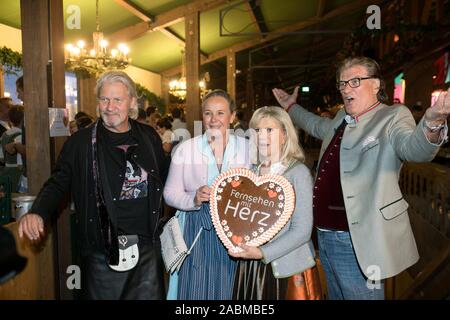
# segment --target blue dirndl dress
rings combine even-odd
[[[195,211],[183,211],[179,210],[177,213],[187,247],[190,248],[199,231],[201,231],[200,235],[190,253],[186,258],[179,271],[170,275],[169,287],[167,296],[167,300],[232,300],[234,279],[237,263],[235,259],[228,255],[227,250],[218,237],[214,228],[211,218],[209,204],[204,202],[200,209]],[[208,156],[209,160],[207,164],[208,168],[208,185],[212,185],[216,177],[220,174],[210,147],[209,146],[205,133],[199,143],[199,150],[203,150]],[[223,172],[229,168],[229,159],[232,158],[236,143],[236,137],[231,136],[229,140],[227,147],[224,154],[224,161],[222,165]]]
[[[218,237],[211,220],[209,204],[202,204],[200,211],[186,213],[185,217],[184,236],[188,249],[192,243],[200,229],[202,229],[199,239],[192,249],[191,253],[186,259],[183,264],[178,275],[178,299],[183,300],[229,300],[232,298],[236,261],[229,256],[226,249]]]

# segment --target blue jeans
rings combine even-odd
[[[319,256],[325,273],[328,292],[328,299],[333,300],[384,300],[384,281],[378,282],[379,288],[373,288],[377,286],[368,284],[367,279],[361,270],[357,261],[349,232],[323,231],[317,229],[319,252]]]

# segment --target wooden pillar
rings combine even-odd
[[[444,0],[437,0],[436,3],[436,14],[435,16],[436,22],[440,22],[443,20],[445,12],[444,10],[445,10],[444,4]]]
[[[416,28],[414,27],[418,26],[419,22],[419,0],[409,0],[405,6],[405,10],[407,19],[407,23],[414,26],[405,32],[406,38],[403,40],[407,41],[414,37],[416,33]]]
[[[169,78],[163,75],[161,77],[161,95],[167,107],[165,112],[169,112]]]
[[[384,56],[385,51],[384,50],[384,34],[380,34],[379,39],[379,59],[382,59]]]
[[[187,127],[193,137],[194,131],[194,121],[201,120],[200,94],[199,83],[199,68],[200,64],[199,45],[199,11],[188,13],[185,18],[186,46],[185,55],[186,53],[186,80],[187,84],[186,107],[186,117]]]
[[[433,85],[431,80],[435,72],[434,63],[436,55],[431,55],[426,58],[415,61],[411,66],[403,68],[404,74],[404,78],[406,81],[405,99],[404,104],[410,107],[414,106],[418,101],[422,101],[422,108],[429,108],[431,92],[433,91]]]
[[[249,68],[247,74],[247,83],[246,90],[247,104],[251,111],[255,111],[255,103],[254,94],[253,79],[252,70],[253,69]]]
[[[387,278],[385,281],[385,300],[395,300],[395,277],[390,277],[392,278]]]
[[[51,59],[52,63],[51,68],[52,81],[50,85],[52,86],[52,107],[65,109],[66,104],[65,87],[64,45],[64,29],[63,0],[50,0],[50,31],[51,35],[50,48]],[[72,260],[71,239],[70,210],[66,208],[59,216],[55,230],[56,234],[55,244],[54,248],[58,252],[57,257],[57,270],[56,275],[57,287],[57,298],[66,300],[73,298],[73,291],[68,289],[66,284],[67,276],[66,270],[69,265],[73,264]],[[52,164],[55,164],[58,156],[67,138],[65,137],[56,137],[51,139],[52,153]]]
[[[435,0],[425,0],[425,1],[421,16],[420,21],[422,25],[427,25],[429,18],[431,10],[432,5],[434,1]]]
[[[50,159],[49,126],[48,110],[51,100],[49,97],[49,82],[51,78],[49,71],[49,48],[50,36],[48,31],[49,11],[49,1],[21,0],[22,39],[23,57],[24,89],[24,100],[26,131],[26,141],[28,185],[30,193],[37,194],[43,184],[50,175]]]
[[[384,53],[385,54],[389,54],[391,50],[391,45],[393,41],[392,42],[393,37],[393,33],[392,32],[388,32],[385,36]]]
[[[64,32],[63,28],[64,24],[63,5],[62,0],[49,0],[50,4],[50,15],[49,19],[50,27],[50,54],[51,66],[50,64],[51,80],[48,86],[51,86],[51,94],[50,99],[51,103],[49,107],[65,109],[66,104],[65,87],[65,76],[64,53]],[[57,137],[53,139],[55,149],[53,155],[54,157],[52,163],[55,163],[61,149],[67,137]]]
[[[233,100],[236,102],[236,55],[233,49],[229,49],[227,55],[227,91]]]
[[[78,99],[79,112],[80,110],[94,117],[94,119],[97,115],[96,108],[97,104],[95,90],[96,83],[96,79],[92,76],[87,77],[83,76],[77,75]]]
[[[24,85],[24,103],[26,131],[27,172],[29,193],[36,194],[50,175],[51,167],[51,157],[50,153],[48,108],[53,105],[52,92],[52,71],[50,49],[51,36],[49,31],[49,22],[52,15],[50,0],[35,1],[31,0],[20,0],[21,14]],[[35,294],[37,299],[53,299],[55,295],[53,263],[42,263],[34,265],[35,271],[39,276]],[[52,246],[52,234],[50,234],[44,246]],[[60,2],[62,8],[62,0],[54,0]],[[63,28],[63,24],[59,28]]]
[[[419,20],[419,0],[411,0],[409,1],[410,9],[410,22],[415,25],[418,24]]]

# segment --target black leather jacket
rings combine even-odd
[[[54,171],[39,193],[30,211],[40,215],[46,223],[54,217],[66,194],[70,191],[75,205],[78,242],[80,241],[82,255],[86,255],[93,251],[104,250],[104,244],[97,210],[92,167],[92,149],[91,138],[93,126],[77,132],[66,141],[60,154]],[[134,150],[132,155],[137,163],[149,173],[149,202],[150,226],[153,231],[153,242],[159,242],[158,226],[161,210],[163,186],[167,173],[168,165],[165,160],[160,137],[153,128],[130,119],[132,134],[138,141],[138,147]],[[108,212],[112,220],[116,218],[115,212]],[[152,149],[155,156],[152,155]]]

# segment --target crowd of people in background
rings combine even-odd
[[[0,97],[0,176],[9,178],[12,192],[27,192],[26,167],[25,140],[24,115],[24,109],[22,105],[13,103],[12,99],[8,97]],[[16,82],[17,97],[21,100],[23,99],[23,77],[19,77]]]

